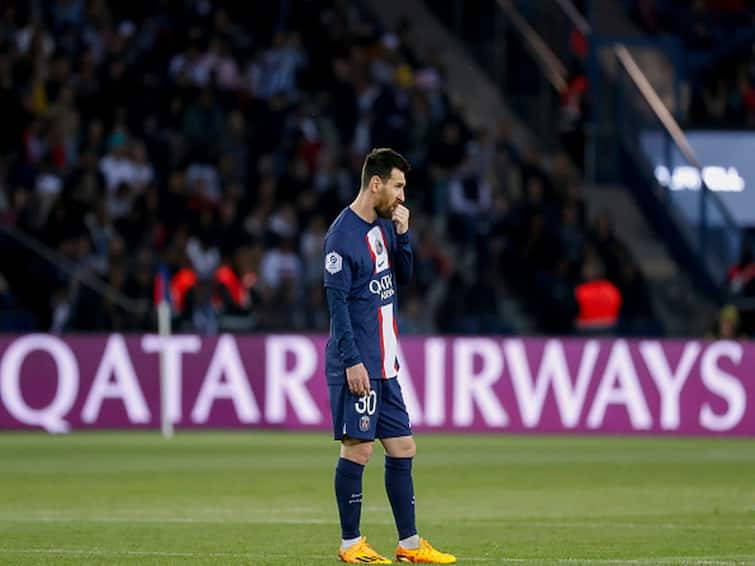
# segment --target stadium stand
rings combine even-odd
[[[739,130],[751,128],[755,123],[755,14],[747,2],[739,0],[699,0],[685,3],[666,0],[649,0],[637,1],[623,0],[623,4],[628,16],[649,37],[655,39],[662,38],[676,42],[683,54],[678,63],[677,71],[688,93],[679,108],[679,118],[688,128],[718,130]],[[755,334],[755,290],[750,283],[753,261],[752,228],[746,228],[739,248],[739,256],[722,278],[725,303],[712,324],[710,335],[732,337]]]
[[[752,79],[752,47],[755,36],[752,9],[742,2],[700,2],[633,1],[578,2],[555,0],[538,3],[498,2],[503,9],[495,11],[496,2],[427,4],[457,35],[474,58],[488,71],[503,93],[547,145],[563,148],[575,164],[585,164],[585,173],[592,181],[585,193],[588,204],[621,200],[620,231],[643,269],[651,274],[647,297],[663,314],[663,322],[672,334],[683,333],[682,326],[695,327],[699,334],[706,323],[718,327],[717,302],[725,313],[736,311],[741,334],[752,335],[753,302],[744,289],[727,284],[726,275],[752,249],[752,229],[731,215],[731,206],[710,190],[699,202],[688,199],[685,223],[676,204],[658,197],[665,188],[652,186],[658,181],[644,155],[620,146],[636,146],[645,133],[668,138],[649,106],[622,70],[617,79],[615,45],[624,42],[660,98],[683,128],[701,132],[706,128],[731,131],[748,127],[751,120],[749,102]],[[538,45],[522,50],[520,36],[532,32],[547,50],[552,49],[562,83],[550,80],[552,64],[533,55]],[[629,220],[628,201],[635,201],[658,240],[652,248],[637,243],[648,238],[642,222]],[[517,102],[522,98],[544,100],[535,110]],[[666,248],[668,255],[651,259],[661,248]],[[539,80],[532,77],[532,68],[541,70]],[[531,27],[522,31],[516,17]],[[503,51],[504,71],[499,71],[501,55]],[[471,30],[480,28],[479,37],[473,37]],[[537,128],[545,115],[546,128]],[[591,138],[592,149],[584,143]]]
[[[230,330],[326,330],[327,320],[320,282],[322,240],[329,221],[351,198],[357,186],[361,156],[373,146],[391,146],[405,153],[413,164],[409,190],[417,268],[416,281],[403,292],[401,325],[407,333],[508,333],[523,330],[501,310],[501,294],[512,294],[534,321],[533,331],[566,334],[579,331],[580,306],[576,290],[586,282],[607,280],[620,294],[620,313],[610,333],[662,334],[643,269],[618,235],[609,212],[588,213],[582,175],[569,164],[583,165],[585,122],[589,113],[583,64],[587,46],[583,35],[570,33],[567,88],[548,102],[558,139],[540,139],[547,152],[513,141],[508,123],[472,126],[446,88],[446,71],[435,56],[410,44],[406,20],[391,28],[381,27],[361,3],[282,3],[265,7],[163,2],[111,6],[103,2],[73,1],[46,5],[38,12],[18,3],[6,5],[0,32],[2,92],[10,120],[0,136],[3,224],[50,247],[56,263],[35,254],[8,233],[2,233],[2,329],[70,331],[143,330],[154,328],[154,278],[160,264],[167,264],[177,328],[209,333]],[[539,85],[515,41],[505,60],[509,86],[522,99],[538,97]],[[452,14],[450,2],[434,4],[438,14]],[[93,289],[92,279],[107,285],[104,294]],[[641,18],[631,5],[625,1],[627,13]]]

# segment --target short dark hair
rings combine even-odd
[[[390,148],[374,148],[366,157],[362,169],[361,183],[363,189],[367,186],[371,178],[376,175],[384,182],[388,181],[394,168],[398,169],[406,174],[411,168],[410,164],[402,155]]]

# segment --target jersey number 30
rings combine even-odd
[[[376,392],[373,390],[368,394],[361,397],[358,402],[355,403],[355,409],[357,413],[362,414],[366,413],[369,415],[374,415],[376,408]]]

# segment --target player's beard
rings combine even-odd
[[[376,207],[375,210],[378,216],[384,219],[391,219],[393,214],[393,208],[387,206],[382,207]]]
[[[378,216],[385,219],[391,219],[397,204],[389,202],[386,198],[386,202],[382,202],[375,206],[375,210]]]

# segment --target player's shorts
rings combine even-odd
[[[407,436],[412,434],[408,415],[398,379],[370,380],[371,391],[369,395],[358,397],[350,392],[344,378],[344,384],[328,385],[334,436],[334,440],[341,440],[346,436],[358,439],[369,440]]]

